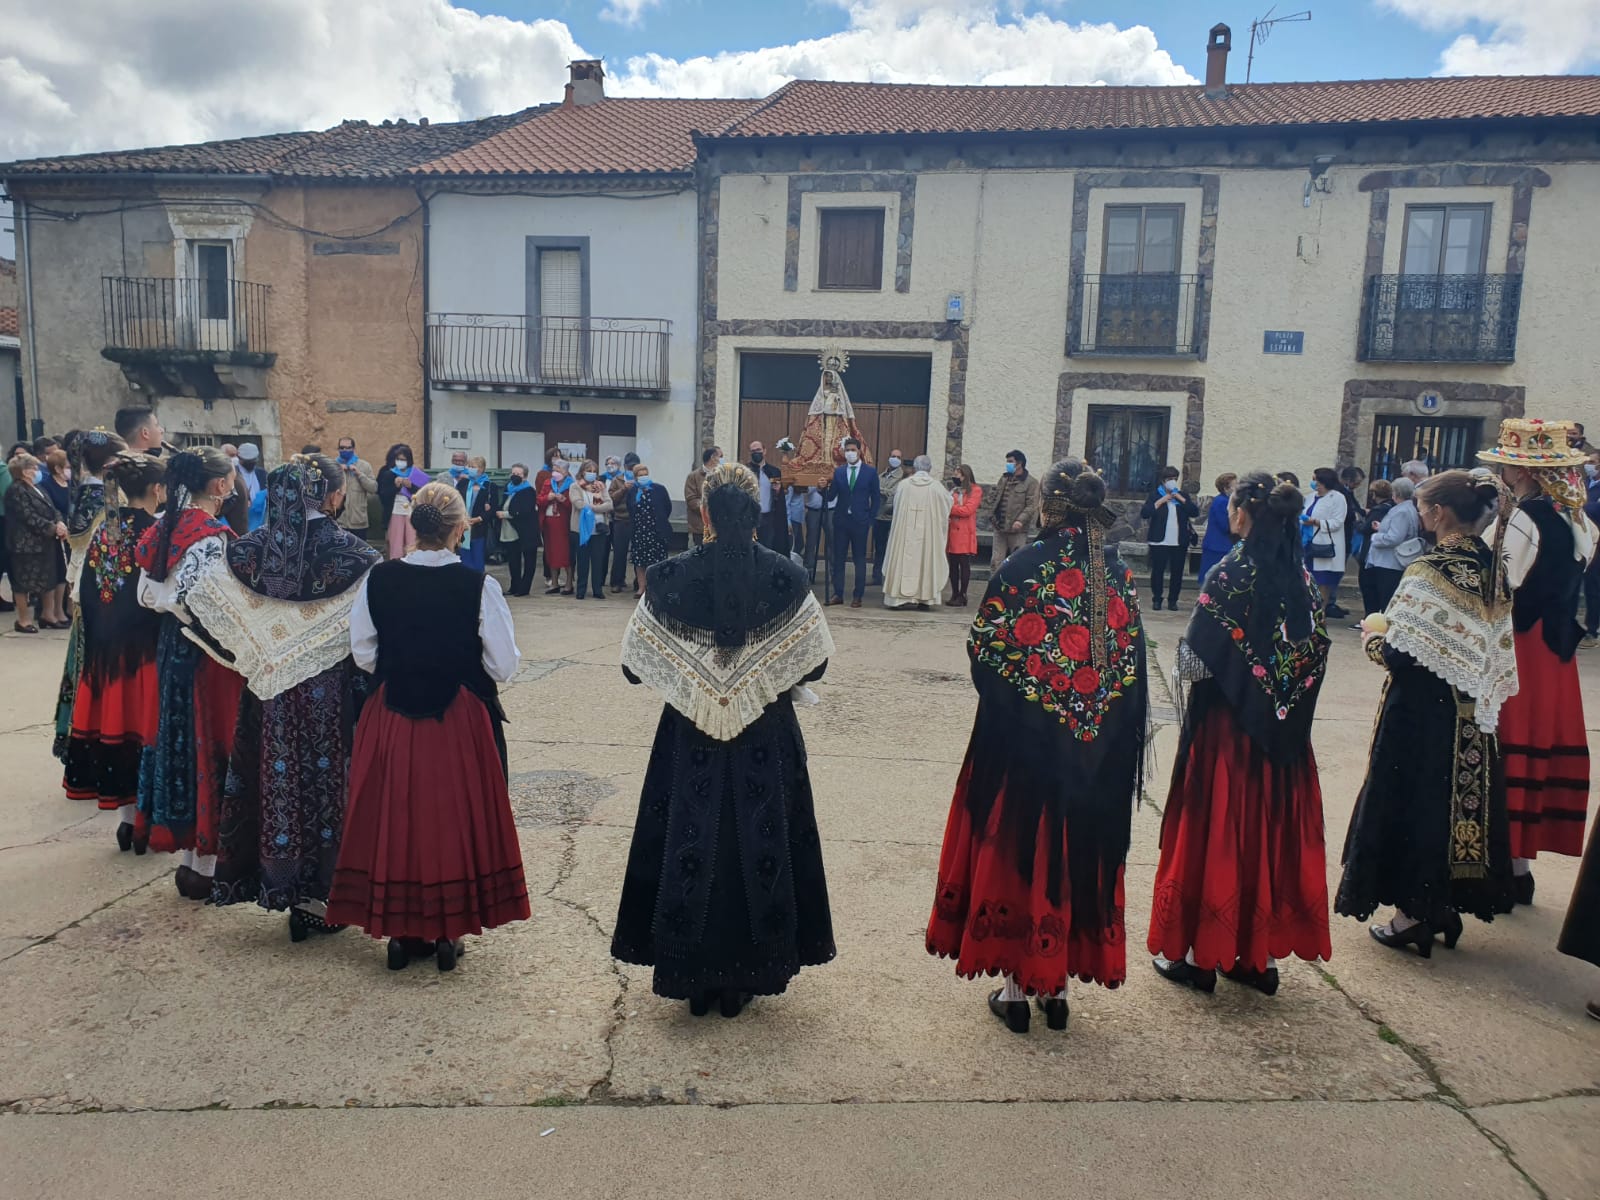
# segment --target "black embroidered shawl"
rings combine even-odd
[[[327,484],[315,467],[290,462],[269,475],[265,524],[234,542],[228,549],[228,565],[235,577],[250,590],[270,598],[298,601],[320,600],[339,595],[358,582],[381,557],[366,542],[340,527],[335,520],[317,514],[327,494]]]
[[[1243,728],[1272,760],[1281,764],[1295,761],[1307,748],[1330,645],[1316,585],[1303,568],[1296,566],[1301,586],[1285,595],[1267,595],[1262,591],[1260,571],[1245,542],[1232,548],[1205,581],[1183,640],[1214,678]],[[1288,604],[1303,605],[1303,614],[1309,614],[1309,636],[1296,641],[1288,631]]]

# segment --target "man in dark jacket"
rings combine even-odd
[[[1163,468],[1160,484],[1147,499],[1141,510],[1141,517],[1148,521],[1147,544],[1150,562],[1150,593],[1153,610],[1160,611],[1162,607],[1163,577],[1167,578],[1167,607],[1176,612],[1185,571],[1185,560],[1194,536],[1190,522],[1198,516],[1198,505],[1180,488],[1178,468],[1171,466]]]

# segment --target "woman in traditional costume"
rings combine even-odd
[[[409,446],[403,443],[392,446],[386,456],[385,469],[378,475],[377,488],[386,528],[386,549],[390,560],[399,559],[415,547],[416,535],[409,518],[415,493],[429,482],[429,476],[416,465],[415,456]]]
[[[746,467],[731,463],[707,474],[704,487],[705,543],[648,570],[644,600],[635,610],[623,642],[622,669],[630,682],[647,684],[665,700],[641,796],[612,946],[615,958],[653,968],[653,991],[663,997],[687,1001],[694,1015],[705,1015],[715,1003],[724,1017],[736,1017],[754,995],[782,994],[801,968],[829,962],[836,952],[803,738],[794,712],[795,689],[821,677],[835,647],[802,567],[754,541],[760,513],[755,478]]]
[[[1436,934],[1452,949],[1461,935],[1463,911],[1486,921],[1511,908],[1511,869],[1504,780],[1495,733],[1505,700],[1518,688],[1510,599],[1497,554],[1477,536],[1496,510],[1498,487],[1490,473],[1453,470],[1428,479],[1415,493],[1422,524],[1436,544],[1408,568],[1385,613],[1363,621],[1365,652],[1388,671],[1372,743],[1370,764],[1346,840],[1336,911],[1365,921],[1381,904],[1397,907],[1392,921],[1368,927],[1379,944],[1430,956]]]
[[[105,484],[103,475],[107,465],[116,454],[126,449],[126,443],[115,435],[96,430],[70,434],[66,447],[77,482],[66,523],[68,532],[67,543],[69,556],[66,568],[68,594],[74,601],[68,645],[58,697],[53,752],[57,760],[64,760],[70,732],[76,693],[82,669],[84,642],[79,592],[88,547],[105,516]]]
[[[1277,960],[1294,954],[1311,962],[1331,957],[1322,801],[1310,734],[1329,649],[1317,585],[1302,564],[1299,517],[1305,501],[1297,488],[1256,471],[1219,489],[1228,502],[1218,533],[1242,538],[1205,575],[1200,596],[1177,652],[1177,677],[1187,689],[1181,739],[1164,813],[1148,945],[1157,971],[1170,980],[1213,992],[1217,973],[1273,996],[1280,985]]]
[[[228,763],[232,752],[243,679],[211,656],[185,631],[192,621],[185,599],[197,580],[222,559],[233,533],[217,514],[234,487],[234,466],[217,447],[200,447],[171,455],[165,478],[168,502],[160,520],[143,534],[134,556],[141,571],[137,593],[141,605],[163,614],[157,652],[160,718],[155,742],[142,751],[136,835],[160,852],[182,852],[175,883],[185,899],[204,900],[210,896],[217,851],[217,826]]]
[[[646,588],[646,576],[649,568],[667,559],[671,537],[671,498],[665,487],[653,479],[648,465],[639,462],[634,468],[635,481],[632,490],[628,492],[633,528],[630,550],[630,557],[635,567],[635,595],[642,595]]]
[[[353,732],[366,685],[351,656],[349,617],[358,584],[381,557],[366,542],[330,518],[344,498],[345,474],[335,461],[319,455],[299,458],[274,470],[268,478],[265,524],[229,546],[226,555],[189,592],[187,603],[207,642],[222,651],[246,682],[219,821],[219,851],[210,900],[215,904],[256,903],[270,911],[288,911],[292,940],[332,928],[322,920],[343,828]]]
[[[116,836],[120,850],[145,854],[146,839],[134,837],[141,754],[156,741],[159,713],[156,656],[162,617],[139,603],[135,549],[154,524],[166,498],[163,460],[123,450],[95,470],[96,477],[103,477],[109,496],[102,494],[102,517],[84,549],[83,566],[76,590],[83,642],[63,756],[63,789],[70,799],[95,801],[100,808],[121,813]]]
[[[1505,703],[1499,726],[1499,748],[1504,764],[1516,901],[1531,905],[1534,893],[1532,862],[1541,851],[1575,856],[1582,855],[1590,779],[1588,742],[1575,652],[1585,632],[1575,617],[1585,572],[1596,551],[1597,531],[1583,511],[1586,495],[1581,469],[1586,457],[1569,446],[1567,423],[1532,420],[1504,420],[1498,446],[1478,454],[1481,461],[1497,465],[1515,500],[1515,509],[1503,515],[1506,574],[1513,596],[1518,692]]]
[[[508,608],[497,580],[462,564],[455,552],[468,523],[464,501],[453,486],[433,482],[417,492],[411,514],[419,547],[403,559],[376,566],[363,578],[349,618],[355,665],[376,677],[376,688],[360,713],[350,766],[349,801],[326,917],[328,924],[357,924],[375,938],[388,938],[388,967],[399,971],[415,957],[436,956],[439,971],[452,971],[462,950],[462,937],[530,916],[527,888],[508,791],[504,718],[495,686],[514,677],[520,657]]]
[[[1030,996],[1037,999],[1051,1029],[1066,1029],[1068,976],[1116,988],[1126,977],[1122,869],[1129,843],[1132,811],[1142,780],[1147,718],[1146,651],[1131,572],[1103,538],[1114,517],[1104,507],[1105,485],[1075,458],[1054,465],[1043,482],[1042,536],[1011,556],[991,580],[967,641],[979,709],[952,801],[926,943],[929,953],[954,958],[960,976],[1002,975],[1004,986],[989,994],[989,1008],[1014,1033],[1028,1032]]]
[[[570,530],[572,506],[570,491],[573,481],[566,461],[558,457],[551,460],[549,476],[538,484],[539,522],[540,536],[545,548],[546,577],[552,582],[546,594],[574,594],[573,581],[575,565],[574,538]],[[563,572],[566,580],[565,589],[562,584]]]

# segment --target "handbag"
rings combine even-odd
[[[1319,530],[1314,526],[1302,526],[1302,537],[1307,559],[1315,560],[1332,558],[1335,554],[1335,547],[1330,539],[1329,543],[1323,544],[1313,541]],[[1314,500],[1307,514],[1308,518],[1313,516],[1319,500]]]

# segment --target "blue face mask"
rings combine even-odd
[[[591,483],[595,482],[597,479],[597,474],[591,471],[585,473],[584,477],[586,482]]]
[[[469,473],[469,467],[457,465],[453,465],[448,469],[451,476],[458,479],[465,476]]]
[[[1013,462],[1008,461],[1005,465],[1005,473],[1009,475],[1015,474],[1018,466]]]
[[[42,482],[43,476],[43,470],[39,468],[35,468],[32,474],[33,484],[38,487]]]
[[[338,456],[341,463],[347,464],[352,463],[355,459],[355,451],[353,450],[339,450]]]

